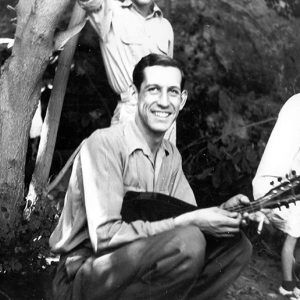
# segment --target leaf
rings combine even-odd
[[[247,139],[248,137],[247,129],[246,129],[244,120],[243,120],[242,116],[238,114],[231,111],[228,116],[228,120],[226,121],[222,130],[222,141],[225,142],[228,136],[233,135],[238,137],[242,139]]]
[[[210,176],[213,171],[214,171],[214,168],[213,167],[209,167],[209,168],[204,169],[201,173],[195,176],[196,179],[199,180],[203,180]]]
[[[228,95],[228,94],[221,90],[220,89],[219,96],[219,106],[221,110],[222,110],[225,115],[229,117],[232,113],[233,109],[233,105],[232,101]]]
[[[16,272],[18,272],[22,269],[22,265],[19,261],[15,260],[12,260],[11,265],[11,269]]]
[[[218,164],[214,173],[212,177],[212,183],[214,188],[219,188],[221,184],[221,169],[220,164]]]

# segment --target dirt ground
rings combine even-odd
[[[278,248],[275,250],[274,246],[261,237],[257,237],[254,241],[252,241],[254,248],[253,256],[249,265],[236,281],[229,288],[223,300],[285,300],[289,299],[278,294],[278,288],[281,281],[280,258]],[[51,283],[51,276],[47,273],[29,276],[17,276],[9,278],[0,278],[0,300],[51,300],[51,295],[50,291]]]
[[[269,300],[273,299],[278,300],[287,300],[288,298],[281,296],[278,292],[278,288],[280,284],[281,280],[280,258],[271,258],[267,253],[262,254],[255,252],[249,265],[245,271],[241,275],[232,285],[228,290],[226,296],[223,300]]]

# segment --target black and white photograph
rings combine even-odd
[[[0,0],[0,300],[300,300],[300,200],[300,0]]]

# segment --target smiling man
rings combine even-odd
[[[133,72],[134,95],[137,99],[138,107],[134,120],[130,122],[94,132],[85,142],[75,160],[62,214],[58,224],[50,239],[51,250],[61,256],[54,282],[54,299],[204,299],[219,299],[227,287],[240,273],[249,260],[251,253],[251,245],[239,228],[243,217],[236,212],[230,212],[225,209],[235,204],[246,205],[249,201],[245,196],[237,195],[220,206],[197,210],[194,194],[182,170],[181,157],[176,147],[164,138],[165,133],[174,122],[186,103],[187,93],[184,89],[184,78],[182,70],[176,61],[166,56],[151,54],[140,60]],[[177,199],[194,210],[180,213],[173,217],[164,217],[153,220],[141,219],[130,220],[129,213],[123,210],[126,195],[133,192],[170,196],[174,204]],[[156,207],[150,205],[149,212]]]

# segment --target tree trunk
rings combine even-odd
[[[40,97],[41,85],[41,79],[53,50],[54,36],[54,31],[62,14],[69,4],[71,0],[20,0],[16,8],[17,14],[17,27],[15,35],[15,41],[11,58],[5,64],[0,80],[0,229],[0,237],[5,235],[8,230],[14,228],[15,224],[19,219],[21,211],[19,207],[23,205],[24,189],[24,180],[25,162],[28,139],[31,122]]]

